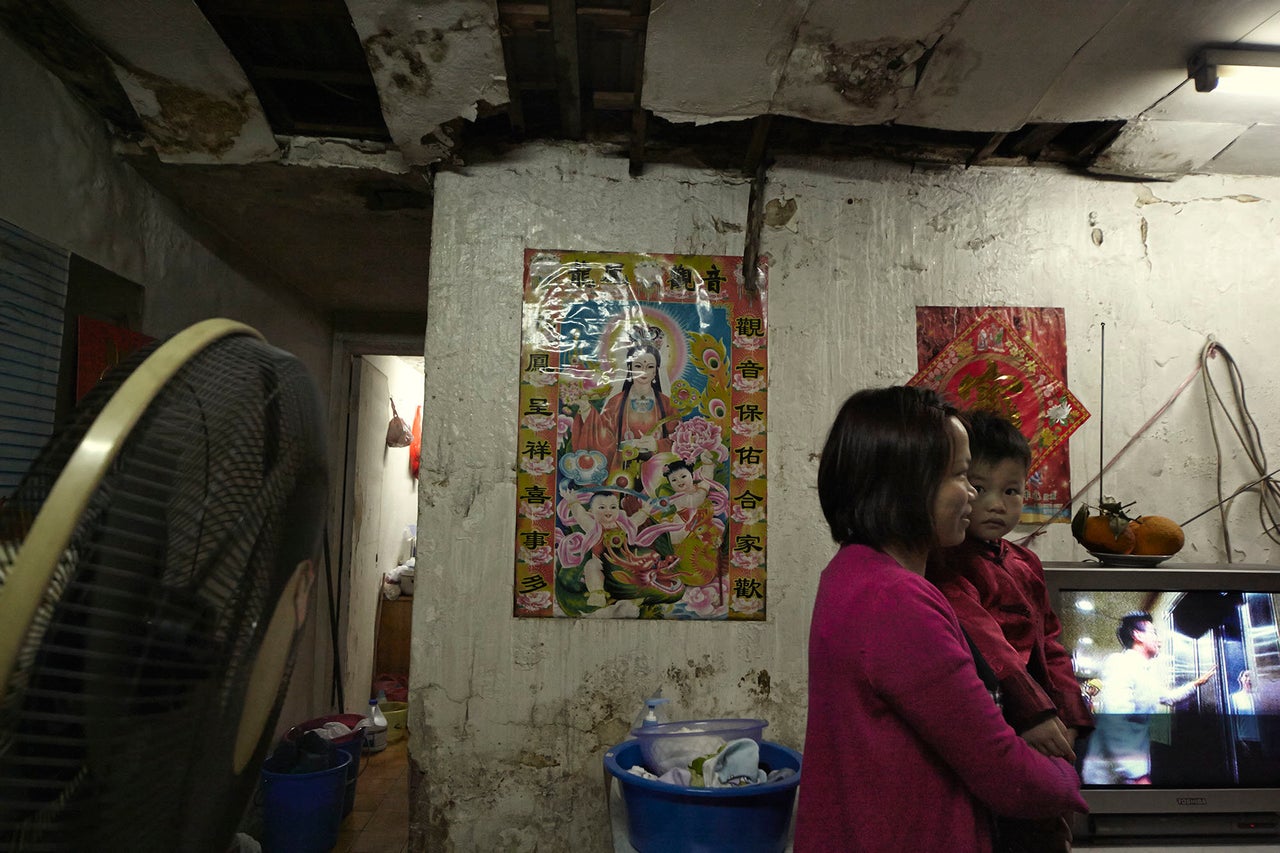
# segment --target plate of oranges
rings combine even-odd
[[[1127,511],[1134,503],[1124,504],[1109,497],[1100,502],[1096,515],[1088,505],[1081,506],[1072,521],[1072,532],[1077,541],[1093,556],[1106,565],[1134,567],[1155,566],[1175,555],[1184,546],[1185,538],[1181,526],[1167,517],[1156,515],[1131,516]]]

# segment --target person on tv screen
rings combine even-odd
[[[1253,769],[1262,759],[1259,723],[1257,717],[1252,670],[1246,669],[1240,672],[1237,678],[1238,689],[1230,694],[1230,704],[1235,723],[1235,733],[1238,765],[1242,778],[1252,776]]]
[[[972,459],[968,478],[978,493],[964,543],[931,554],[926,574],[949,599],[963,628],[999,679],[1004,717],[1027,743],[1044,755],[1076,762],[1074,746],[1078,736],[1093,730],[1093,719],[1072,666],[1071,657],[1059,640],[1061,625],[1050,605],[1041,561],[1033,551],[1004,539],[1020,521],[1032,452],[1026,439],[1010,419],[989,411],[973,411],[966,415]],[[1014,821],[1000,821],[998,849],[1013,851],[1055,849],[1053,839],[1067,835],[1064,821]]]
[[[961,544],[969,522],[974,491],[968,480],[969,452],[965,426],[934,392],[911,386],[858,391],[843,404],[828,434],[818,467],[818,501],[839,549],[819,578],[810,631],[808,713],[794,847],[796,853],[854,850],[887,853],[913,850],[984,852],[992,851],[992,814],[1048,819],[1072,811],[1087,812],[1072,764],[1034,751],[1005,721],[994,698],[995,678],[984,683],[972,650],[948,601],[924,576],[929,549]]]
[[[1149,612],[1136,610],[1123,616],[1115,633],[1124,651],[1110,655],[1104,663],[1102,676],[1103,688],[1106,698],[1106,713],[1097,717],[1095,731],[1090,739],[1082,765],[1082,780],[1087,784],[1115,784],[1151,785],[1150,715],[1156,713],[1161,705],[1172,706],[1191,697],[1197,689],[1214,677],[1212,670],[1179,687],[1169,690],[1154,662],[1161,649],[1161,642]]]

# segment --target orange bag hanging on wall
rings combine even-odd
[[[419,470],[421,451],[421,432],[422,408],[420,404],[416,409],[412,427],[412,438],[409,447],[409,463],[411,475],[416,479]]]

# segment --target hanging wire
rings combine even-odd
[[[1232,548],[1227,518],[1231,503],[1238,494],[1253,492],[1259,495],[1258,513],[1262,530],[1273,541],[1280,543],[1280,484],[1268,470],[1265,452],[1257,424],[1247,406],[1244,383],[1238,365],[1226,349],[1211,338],[1202,350],[1200,357],[1201,371],[1216,456],[1216,482],[1219,516],[1228,563],[1232,561]],[[1237,437],[1250,463],[1260,477],[1256,481],[1224,496],[1223,478],[1224,456],[1215,413],[1215,402]],[[1228,406],[1209,369],[1208,360],[1220,355],[1227,367],[1232,406]]]

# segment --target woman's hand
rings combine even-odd
[[[1055,715],[1023,732],[1021,736],[1032,748],[1049,757],[1058,757],[1074,763],[1076,759],[1069,732],[1065,725]]]
[[[651,435],[643,435],[635,438],[625,439],[621,444],[632,447],[641,452],[653,453],[657,451],[657,440],[655,436]]]

